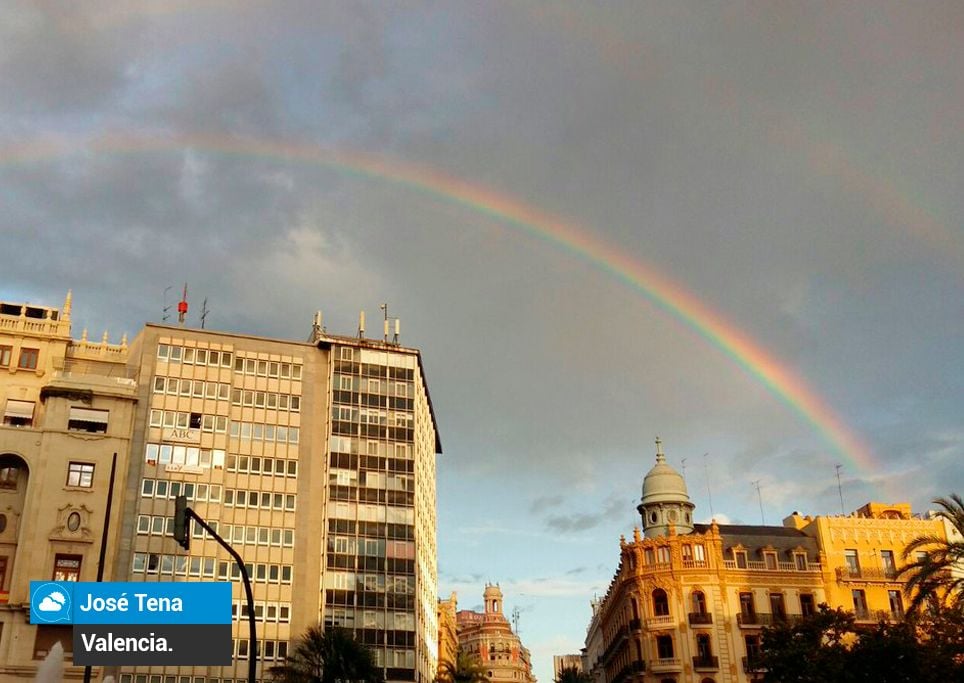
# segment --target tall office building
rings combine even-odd
[[[133,581],[235,580],[235,664],[229,667],[138,667],[119,671],[121,683],[225,683],[247,677],[248,643],[247,609],[237,567],[219,545],[195,526],[190,552],[183,551],[171,538],[174,497],[185,494],[192,508],[240,552],[251,576],[260,644],[259,674],[284,660],[290,640],[317,623],[346,627],[373,649],[387,681],[431,681],[437,667],[435,455],[441,451],[419,352],[387,341],[327,335],[317,318],[308,342],[283,341],[239,334],[148,324],[131,344],[130,357],[140,377],[138,411],[133,428],[131,465],[126,483],[123,544],[117,556],[117,572]]]

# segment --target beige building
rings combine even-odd
[[[517,634],[513,632],[503,612],[503,595],[498,585],[491,584],[486,586],[484,593],[484,609],[482,613],[466,610],[457,612],[457,619],[459,648],[482,665],[486,670],[488,678],[495,683],[536,683],[532,673],[530,653],[522,644]]]
[[[251,574],[260,647],[259,674],[284,660],[290,641],[315,623],[345,627],[373,649],[388,681],[429,681],[435,678],[438,656],[435,457],[440,448],[419,352],[387,341],[328,335],[321,330],[319,314],[308,342],[294,342],[230,333],[148,324],[131,344],[130,363],[141,379],[133,432],[131,466],[125,481],[124,539],[116,556],[115,572],[133,581],[228,580],[235,582],[235,664],[229,667],[142,667],[119,671],[121,683],[196,683],[228,683],[246,678],[249,652],[246,605],[238,568],[218,544],[195,527],[190,552],[183,551],[171,538],[174,497],[185,494],[192,508],[240,552]]]
[[[123,485],[127,472],[131,426],[137,400],[136,375],[128,368],[126,338],[120,345],[109,344],[106,332],[100,342],[89,343],[85,330],[80,341],[71,339],[71,297],[69,293],[62,309],[0,301],[0,524],[0,682],[33,680],[38,662],[58,640],[68,652],[66,678],[81,678],[83,668],[70,666],[71,627],[29,625],[29,581],[42,579],[95,581],[98,577],[98,563],[103,543],[107,559],[116,555],[122,530],[121,520]],[[103,580],[117,579],[109,560],[103,568]],[[115,482],[112,492],[109,484],[116,453]],[[113,493],[110,520],[106,519],[108,497]]]

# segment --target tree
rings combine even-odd
[[[904,592],[912,599],[908,612],[915,613],[926,603],[945,600],[960,606],[964,600],[964,573],[955,573],[951,570],[964,568],[964,541],[952,540],[936,534],[927,534],[914,539],[904,550],[902,556],[905,561],[915,555],[915,561],[904,565],[898,574],[905,582]],[[951,494],[950,498],[937,498],[933,502],[942,508],[937,513],[938,517],[948,521],[960,539],[964,534],[964,500],[957,494]],[[916,560],[917,551],[923,551],[921,558]]]
[[[483,683],[488,680],[487,672],[480,662],[460,648],[457,653],[455,662],[444,662],[440,668],[437,680],[441,683]]]
[[[295,643],[284,664],[269,668],[268,673],[273,679],[282,683],[383,683],[382,671],[377,665],[372,650],[355,640],[349,631],[339,628],[323,628],[319,625],[309,628]]]
[[[588,674],[583,672],[575,666],[566,666],[560,669],[558,676],[555,680],[555,683],[590,683],[591,680]]]
[[[765,673],[764,681],[769,682],[824,683],[828,681],[844,681],[847,669],[847,639],[854,627],[854,616],[840,608],[832,610],[825,604],[821,604],[817,612],[795,623],[786,622],[767,629],[763,632],[760,656],[754,661]]]

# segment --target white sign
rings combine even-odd
[[[173,428],[165,428],[162,433],[162,440],[177,443],[200,444],[201,433],[199,429]]]
[[[172,464],[174,463],[165,465],[165,472],[177,472],[189,474],[203,474],[204,468],[199,465],[177,464]]]

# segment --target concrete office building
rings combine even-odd
[[[39,662],[59,640],[67,652],[65,679],[81,679],[84,669],[70,665],[71,627],[29,624],[29,586],[31,580],[96,581],[102,546],[108,559],[115,555],[121,535],[120,512],[136,393],[135,377],[128,368],[126,339],[120,344],[110,344],[106,332],[100,342],[88,342],[86,330],[79,341],[71,338],[71,296],[69,292],[62,308],[0,302],[0,558],[0,682],[33,681]],[[108,518],[112,465],[115,470],[113,504]],[[109,562],[104,565],[103,580],[117,579]]]
[[[247,614],[239,572],[228,554],[196,527],[189,552],[184,552],[171,537],[174,496],[187,495],[190,505],[242,554],[251,576],[260,644],[259,673],[284,661],[291,640],[316,623],[346,627],[373,649],[388,681],[432,681],[436,673],[438,648],[435,458],[441,449],[418,351],[389,341],[327,335],[321,328],[319,313],[308,342],[294,342],[230,333],[148,324],[131,344],[130,361],[140,378],[124,510],[124,539],[116,560],[116,572],[134,581],[235,580],[235,664],[229,667],[140,667],[118,671],[122,683],[225,683],[246,678],[249,652]]]

